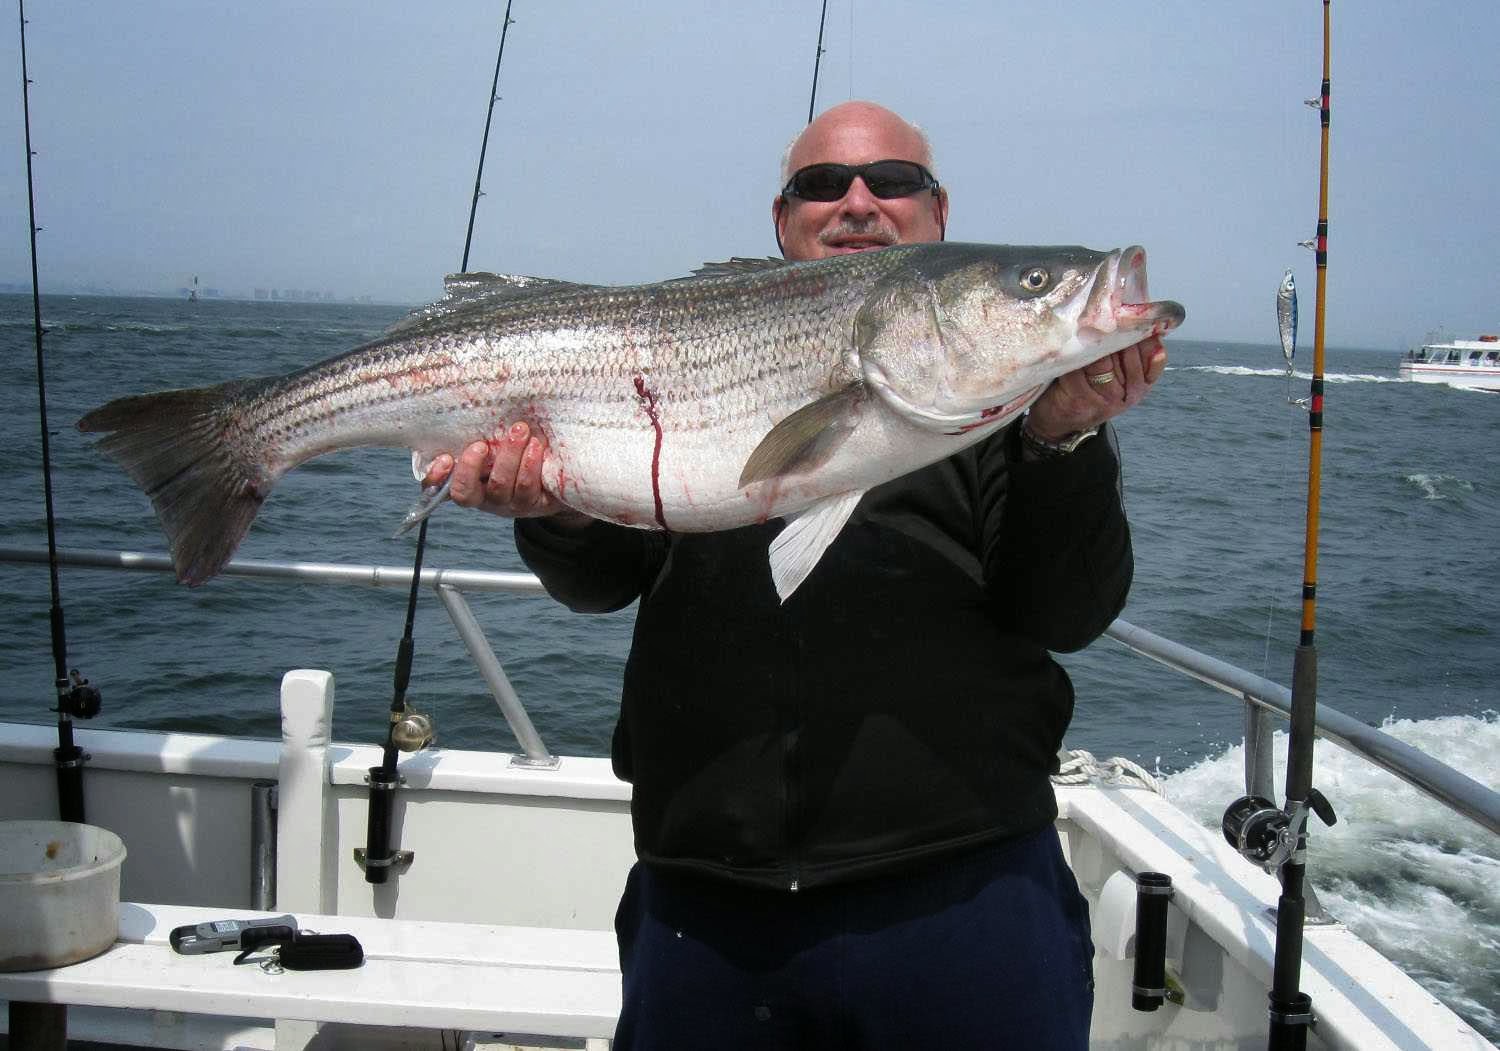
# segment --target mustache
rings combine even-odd
[[[898,234],[894,229],[879,219],[862,220],[846,218],[840,220],[836,226],[818,233],[818,241],[825,246],[835,242],[852,239],[869,239],[889,246],[898,242]]]

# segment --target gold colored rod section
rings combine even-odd
[[[1314,357],[1309,406],[1310,441],[1303,588],[1303,606],[1300,644],[1306,646],[1313,645],[1316,623],[1316,592],[1324,398],[1329,146],[1330,106],[1330,0],[1323,0],[1323,58],[1320,102],[1321,141],[1319,207],[1315,246],[1317,275],[1315,313]]]

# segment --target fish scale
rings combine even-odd
[[[737,259],[706,267],[693,277],[618,289],[506,275],[464,274],[448,279],[448,298],[416,312],[370,344],[285,376],[117,399],[79,421],[148,494],[168,536],[180,580],[201,584],[227,562],[279,476],[316,455],[359,446],[410,447],[419,471],[436,456],[492,436],[501,424],[527,419],[548,441],[542,482],[561,502],[596,518],[631,526],[705,532],[785,516],[789,523],[771,557],[783,599],[815,562],[865,489],[958,451],[1012,419],[1056,376],[1181,322],[1179,305],[1144,303],[1144,252],[1099,253],[1080,248],[923,244],[800,263]],[[1039,272],[1048,276],[1038,288],[1021,283]]]

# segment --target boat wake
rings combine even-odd
[[[1243,376],[1284,378],[1287,374],[1285,368],[1268,368],[1228,365],[1209,365],[1205,366],[1181,366],[1169,367],[1168,371],[1201,372],[1229,376]],[[1324,381],[1330,383],[1398,383],[1405,382],[1395,376],[1364,373],[1324,373]],[[1298,370],[1293,373],[1294,378],[1310,382],[1312,374]]]
[[[1500,959],[1500,837],[1437,803],[1404,782],[1330,743],[1317,741],[1313,782],[1331,800],[1340,820],[1329,829],[1314,821],[1309,850],[1308,875],[1327,910],[1492,1040],[1500,1039],[1500,985],[1495,982],[1496,959]],[[1438,758],[1486,786],[1500,785],[1500,714],[1489,712],[1479,717],[1453,716],[1424,720],[1386,720],[1384,731]],[[1224,806],[1243,792],[1244,747],[1239,744],[1166,779],[1166,795],[1209,827],[1218,828]],[[1277,790],[1284,786],[1288,735],[1275,734]]]

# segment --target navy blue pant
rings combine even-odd
[[[1092,954],[1087,907],[1062,857],[1056,832],[1049,826],[1036,833],[931,864],[917,871],[798,893],[748,888],[637,864],[632,870],[616,919],[623,974],[623,1006],[614,1051],[692,1051],[699,1048],[852,1051],[1023,1049],[1027,1051],[1086,1051],[1093,1000]]]

